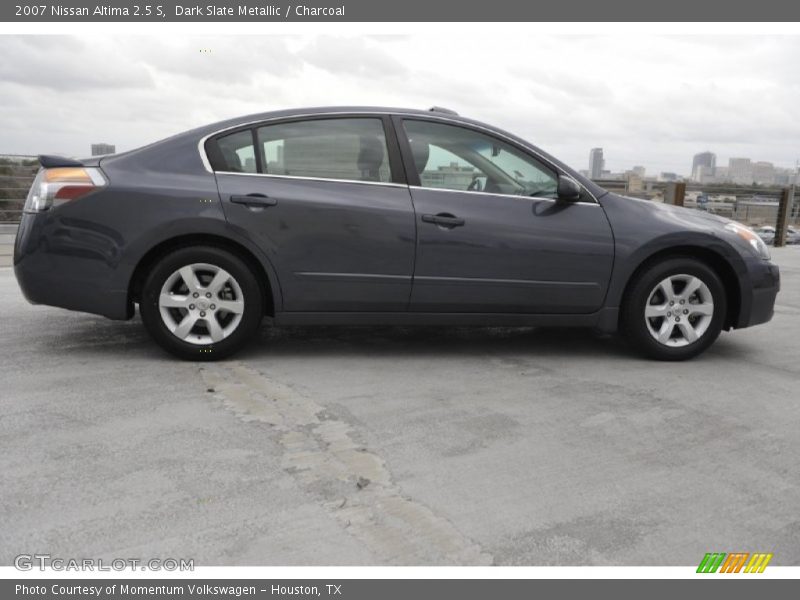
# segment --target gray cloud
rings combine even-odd
[[[203,80],[215,83],[220,91],[226,84],[251,84],[262,74],[277,76],[291,75],[301,66],[301,59],[289,50],[285,38],[245,36],[210,36],[162,39],[156,38],[146,38],[143,42],[135,38],[123,42],[130,52],[156,70],[173,77]]]
[[[323,36],[313,40],[298,53],[301,58],[313,66],[335,74],[353,77],[382,78],[406,76],[409,70],[401,62],[375,43],[375,37],[371,38],[369,42],[364,38],[338,38],[327,36]],[[389,41],[401,41],[403,38],[394,38]]]
[[[711,148],[723,165],[729,156],[746,156],[790,167],[800,155],[800,124],[796,107],[800,92],[800,36],[549,36],[538,33],[509,35],[491,27],[479,37],[445,29],[433,35],[337,37],[333,36],[118,36],[114,37],[0,36],[0,92],[4,110],[0,112],[0,152],[32,153],[57,151],[75,155],[86,154],[90,142],[109,141],[122,151],[201,124],[238,115],[294,106],[365,104],[417,107],[446,106],[477,119],[488,121],[523,136],[578,168],[585,168],[590,146],[604,146],[609,167],[615,170],[642,163],[652,172],[667,170],[688,173],[693,153]]]
[[[0,53],[4,58],[0,63],[0,81],[16,83],[28,87],[47,88],[64,92],[89,89],[120,89],[153,87],[153,81],[147,69],[137,60],[131,60],[114,48],[106,48],[101,53],[88,42],[65,36],[5,36],[0,36]]]

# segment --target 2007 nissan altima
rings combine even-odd
[[[428,111],[347,107],[280,111],[244,117],[202,127],[130,152],[78,161],[54,156],[40,156],[41,168],[28,195],[15,246],[14,267],[20,285],[28,301],[124,319],[132,318],[137,303],[146,329],[163,348],[184,359],[211,360],[230,356],[249,340],[266,314],[277,324],[569,325],[623,333],[644,355],[665,360],[687,359],[710,347],[721,331],[764,323],[772,317],[780,276],[762,240],[746,226],[710,214],[612,194],[531,144],[511,134],[438,108]]]

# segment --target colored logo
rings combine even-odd
[[[763,573],[773,556],[773,553],[706,553],[699,565],[696,572],[699,573]]]

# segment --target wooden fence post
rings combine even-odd
[[[794,185],[783,189],[780,197],[775,228],[775,235],[773,243],[775,247],[783,247],[786,243],[786,239],[789,216],[792,206],[794,198]]]
[[[665,203],[677,206],[684,206],[684,202],[686,187],[685,182],[668,182],[665,193]]]

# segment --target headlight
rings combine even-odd
[[[770,254],[767,246],[761,238],[750,228],[735,222],[725,224],[725,229],[737,235],[749,245],[761,258],[770,259]]]

